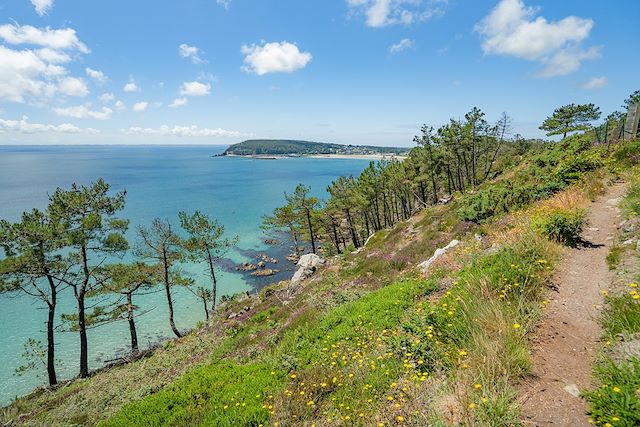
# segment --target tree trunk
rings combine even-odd
[[[174,320],[174,315],[172,298],[170,289],[169,274],[169,268],[167,256],[166,249],[163,248],[163,258],[164,280],[164,285],[168,304],[169,312],[169,321],[171,329],[178,338],[183,337],[179,331],[176,327]]]
[[[47,338],[47,370],[49,385],[53,386],[57,384],[57,378],[55,368],[55,354],[54,331],[55,309],[56,309],[55,300],[55,293],[52,294],[53,303],[48,304]]]
[[[88,264],[88,260],[86,248],[82,246],[81,250],[84,276],[83,282],[77,295],[78,309],[78,324],[80,339],[80,377],[85,378],[89,376],[88,363],[88,346],[86,329],[85,308],[85,293],[90,278],[90,274]]]
[[[130,333],[131,343],[131,351],[135,356],[139,351],[138,344],[136,327],[134,317],[134,307],[132,301],[132,293],[127,293],[127,314]]]
[[[315,255],[316,251],[315,240],[314,238],[313,229],[310,216],[310,209],[306,208],[305,207],[309,230],[312,248],[312,251]]]
[[[334,238],[336,249],[338,254],[342,253],[341,252],[339,244],[339,240],[338,236],[335,222],[333,218],[331,217],[330,217]]]
[[[209,249],[207,247],[207,255],[210,272],[212,280],[212,305],[211,312],[215,311],[216,306],[217,294],[217,281],[215,273],[214,266],[213,258]],[[207,321],[209,318],[208,313],[207,315]],[[206,308],[206,301],[205,306]]]
[[[207,299],[203,297],[202,300],[203,302],[206,319],[208,322],[209,318],[209,312],[207,304]],[[213,312],[213,309],[212,310]]]

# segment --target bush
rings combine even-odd
[[[621,334],[632,334],[640,332],[640,300],[634,299],[632,295],[621,295],[607,298],[607,308],[603,313],[601,319],[602,326],[606,333],[611,337]],[[634,288],[629,292],[634,292]]]
[[[585,211],[581,209],[566,211],[557,211],[544,214],[535,218],[532,224],[536,230],[551,240],[570,246],[575,247],[580,240],[580,235],[586,223]]]

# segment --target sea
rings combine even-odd
[[[0,218],[17,222],[24,211],[46,208],[49,196],[57,187],[68,188],[74,183],[86,185],[103,177],[114,191],[126,190],[126,205],[120,216],[131,220],[127,238],[135,245],[135,227],[148,224],[155,218],[166,218],[179,228],[178,212],[199,210],[220,221],[229,237],[238,236],[237,246],[220,262],[219,295],[230,295],[240,292],[255,292],[267,284],[290,277],[295,266],[284,258],[291,250],[290,243],[284,235],[267,235],[260,227],[262,217],[284,203],[285,192],[292,192],[299,182],[309,186],[313,195],[326,200],[326,187],[340,175],[358,175],[371,160],[310,158],[258,159],[215,156],[225,151],[223,146],[0,146]],[[35,368],[20,375],[15,371],[26,363],[24,345],[30,337],[46,343],[45,326],[47,313],[44,304],[23,293],[0,293],[0,407],[46,383],[46,370],[37,362]],[[129,334],[126,322],[114,322],[88,330],[90,369],[97,369],[129,351]],[[141,347],[145,348],[172,337],[168,322],[165,295],[160,292],[139,296],[135,302],[144,314],[137,318],[138,339]],[[65,332],[61,323],[55,336],[58,379],[72,378],[78,374],[79,339],[76,332]],[[175,321],[179,329],[188,330],[206,318],[202,304],[189,290],[174,288]],[[281,271],[274,276],[256,277],[235,268],[242,263],[257,263],[263,254],[277,259],[279,263],[268,266]],[[190,263],[180,266],[195,280],[208,287],[210,282],[203,265]],[[57,314],[75,312],[75,301],[70,289],[60,293]],[[279,243],[275,245],[265,242],[274,237]]]

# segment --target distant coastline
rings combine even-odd
[[[388,154],[307,154],[297,154],[267,155],[255,154],[249,155],[227,154],[220,154],[213,157],[233,157],[262,160],[276,160],[290,158],[304,158],[327,159],[353,159],[376,160],[389,160],[394,159],[399,160],[403,160],[408,157],[404,155]]]

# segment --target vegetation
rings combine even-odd
[[[20,419],[30,424],[175,425],[517,425],[520,413],[514,384],[530,372],[529,335],[545,308],[547,287],[562,244],[575,244],[584,223],[584,211],[603,166],[616,173],[630,161],[619,154],[635,143],[624,143],[615,148],[592,146],[593,133],[574,135],[555,144],[523,140],[510,134],[508,116],[503,114],[493,126],[487,123],[481,110],[473,109],[460,121],[453,120],[436,131],[424,126],[413,150],[406,160],[372,163],[359,177],[340,177],[329,188],[329,199],[323,203],[308,196],[309,189],[302,185],[285,198],[286,203],[263,221],[266,228],[289,232],[296,243],[304,241],[331,259],[331,265],[299,285],[275,284],[250,297],[234,296],[218,306],[208,325],[138,359],[62,389],[20,399],[2,413],[2,422]],[[152,286],[162,286],[171,305],[173,285],[193,286],[194,282],[180,275],[177,266],[187,256],[206,260],[207,249],[226,248],[222,226],[199,212],[179,215],[188,237],[180,237],[168,221],[155,220],[150,227],[141,228],[135,254],[153,270]],[[414,268],[455,237],[463,242],[453,253],[436,260],[426,278]],[[628,380],[617,385],[632,406],[633,362],[615,366]],[[597,422],[603,425],[612,413],[600,397]],[[638,300],[630,292],[620,311],[632,314]],[[623,334],[632,333],[636,316],[625,314]],[[119,275],[111,270],[103,285],[116,287]],[[203,302],[212,298],[203,292]]]
[[[599,108],[592,104],[580,105],[570,104],[558,108],[554,111],[553,115],[547,118],[540,127],[540,129],[546,131],[548,136],[557,135],[562,135],[564,139],[569,132],[582,131],[590,129],[590,123],[598,119],[601,114]]]
[[[364,155],[371,154],[382,154],[405,155],[409,150],[405,148],[370,146],[349,145],[315,142],[296,140],[248,140],[232,145],[222,154],[224,155],[256,156],[257,155],[307,155],[330,154]]]

